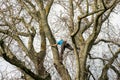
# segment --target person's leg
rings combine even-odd
[[[73,49],[70,44],[66,43],[65,47],[69,49],[69,50],[73,50]]]
[[[65,40],[61,46],[60,57],[61,60],[63,60],[62,57],[63,59],[63,54],[65,50],[66,41]]]

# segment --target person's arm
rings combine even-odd
[[[57,46],[59,44],[52,44],[54,45],[50,45],[53,47]]]

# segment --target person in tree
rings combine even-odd
[[[60,55],[61,60],[62,60],[62,56],[66,48],[70,50],[74,50],[73,49],[69,43],[67,43],[67,41],[62,39],[60,40],[55,44],[51,46],[55,46],[60,45],[61,46]]]

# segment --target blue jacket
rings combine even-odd
[[[64,39],[63,41],[62,39],[57,42],[58,45],[62,45],[64,41]]]

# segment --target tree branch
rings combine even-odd
[[[34,61],[33,56],[33,54],[29,54],[29,52],[27,48],[23,42],[18,35],[18,34],[11,32],[7,30],[0,30],[0,34],[1,33],[5,34],[11,37],[20,45],[22,50],[26,53],[26,55],[30,57],[31,61],[33,59]]]
[[[93,44],[95,45],[99,43],[99,42],[112,43],[120,47],[120,44],[116,42],[109,40],[101,39],[97,41]]]
[[[48,16],[50,9],[54,1],[55,0],[50,0],[49,2],[48,0],[46,7],[45,8],[46,12],[46,16]]]
[[[104,1],[105,0],[101,0],[102,4],[104,8],[105,9],[106,9],[106,5]]]
[[[78,19],[82,19],[87,17],[88,16],[98,13],[102,11],[104,11],[104,9],[98,9],[98,10],[88,13],[78,17]]]
[[[69,18],[70,16],[68,26],[70,33],[71,34],[74,30],[75,29],[74,22],[74,13],[73,0],[69,0]],[[66,24],[67,24],[67,23],[66,22]]]
[[[8,35],[12,34],[13,33],[8,30],[4,30],[0,29],[0,33],[2,33]],[[17,35],[28,37],[30,35],[28,33],[22,32],[16,32],[16,34],[19,34]]]
[[[116,69],[117,68],[112,65],[109,67],[114,70],[114,72],[118,75],[116,76],[120,77],[120,71]]]
[[[44,27],[44,31],[46,36],[48,39],[50,43],[50,45],[56,44],[56,41],[53,35],[49,25],[47,21],[47,18],[43,3],[43,0],[36,0],[37,5],[38,5],[41,16],[41,19],[42,27]],[[58,46],[54,47],[51,48],[53,53],[54,63],[55,66],[58,72],[63,80],[68,80],[66,79],[70,80],[71,78],[67,70],[64,65],[63,65],[59,59],[59,52],[57,47]]]
[[[35,54],[36,52],[34,48],[33,43],[36,32],[33,26],[31,29],[32,33],[31,31],[28,42],[28,49],[31,54]]]
[[[31,18],[32,17],[36,20],[38,21],[38,14],[37,16],[38,13],[35,8],[35,7],[29,0],[25,0],[26,2],[30,4],[33,9],[31,12],[30,8],[23,2],[25,1],[19,0],[18,1],[21,5],[22,8],[26,9],[26,10],[29,14],[30,16],[31,14]]]
[[[1,52],[3,53],[1,53],[2,55],[2,56],[5,60],[13,65],[15,65],[15,66],[20,68],[22,70],[29,75],[34,79],[39,80],[45,80],[43,79],[31,71],[30,69],[26,68],[26,66],[24,66],[25,64],[19,60],[18,61],[17,57],[12,54],[12,53],[7,47],[4,43],[4,41],[0,41],[3,43],[0,43],[0,45],[1,49],[0,50],[2,50],[2,51],[0,51]],[[6,53],[6,49],[8,52],[9,53]]]
[[[74,31],[71,35],[71,37],[77,36],[75,35],[79,32],[80,28],[81,20],[82,19],[78,20],[78,25],[76,31]]]
[[[108,70],[111,66],[114,61],[118,56],[120,52],[120,50],[119,48],[117,52],[115,52],[115,54],[104,67],[102,71],[101,75],[98,80],[106,80],[108,78],[107,73]]]

